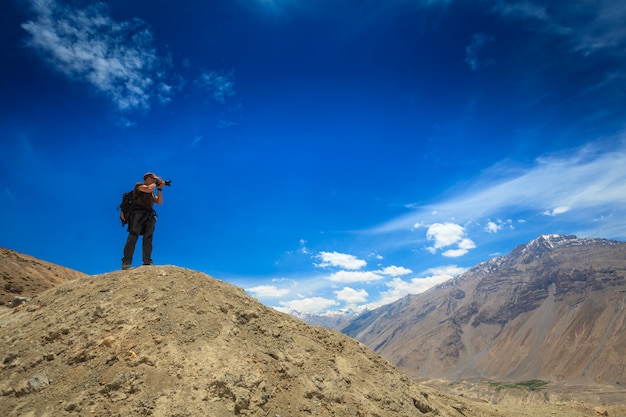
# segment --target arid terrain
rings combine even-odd
[[[33,296],[32,300],[13,308],[0,308],[0,415],[16,417],[47,416],[281,416],[439,416],[460,417],[533,416],[582,417],[602,415],[626,417],[626,408],[623,404],[575,398],[549,399],[545,391],[519,393],[514,389],[491,389],[492,399],[476,384],[451,384],[445,381],[416,382],[360,343],[342,334],[323,328],[310,326],[297,319],[264,306],[238,288],[195,271],[173,266],[153,266],[73,279]]]
[[[357,416],[494,416],[501,415],[485,404],[443,394],[414,382],[364,346],[342,334],[323,328],[314,328],[292,317],[261,305],[239,289],[200,273],[172,266],[140,268],[73,280],[41,294],[31,301],[3,314],[0,324],[0,351],[3,355],[0,376],[1,416],[50,416],[73,415],[118,416],[144,415],[165,416],[291,416],[314,415]]]
[[[11,306],[15,297],[29,298],[41,292],[73,279],[86,276],[86,274],[29,256],[15,251],[0,247],[0,306]]]

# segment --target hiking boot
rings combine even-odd
[[[152,266],[153,264],[153,262],[151,261],[147,263],[142,264],[145,266]]]
[[[122,263],[122,268],[120,269],[125,270],[126,270],[130,269],[131,265],[127,263]]]

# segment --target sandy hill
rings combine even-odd
[[[84,277],[67,282],[42,293],[29,302],[0,314],[0,416],[7,416],[248,416],[269,417],[308,416],[433,416],[466,417],[514,415],[502,413],[485,404],[444,394],[414,382],[364,346],[342,334],[307,324],[262,305],[237,288],[201,273],[173,266],[155,266]]]
[[[86,274],[48,262],[40,260],[31,256],[8,249],[0,247],[0,306],[10,306],[15,297],[22,297],[29,298],[41,292],[68,281],[74,279],[85,276]]]

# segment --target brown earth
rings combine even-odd
[[[361,344],[339,333],[320,327],[312,327],[297,319],[264,306],[248,296],[242,290],[198,272],[171,266],[139,268],[73,280],[40,294],[30,302],[0,314],[0,415],[5,416],[260,416],[432,416],[469,417],[506,415],[483,403],[441,393],[413,381]]]
[[[11,306],[15,297],[20,297],[29,298],[41,292],[68,281],[74,279],[85,276],[86,274],[48,262],[40,260],[31,256],[0,247],[0,305]]]
[[[484,380],[453,382],[441,379],[439,380],[422,380],[418,382],[445,393],[491,404],[499,411],[509,416],[524,417],[541,417],[545,416],[564,417],[588,417],[605,416],[626,417],[626,389],[608,385],[597,384],[593,385],[573,385],[548,383],[538,389],[528,389],[523,386],[524,382],[518,384],[512,382],[504,383]]]

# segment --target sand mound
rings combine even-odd
[[[237,288],[201,273],[173,266],[146,267],[77,279],[44,292],[28,303],[0,315],[0,416],[230,416],[234,415],[251,416],[416,416],[429,415],[462,417],[500,415],[486,405],[447,395],[417,384],[361,344],[341,334],[319,327],[312,327],[294,318],[264,306]]]

